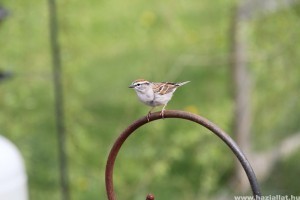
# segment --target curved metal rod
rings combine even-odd
[[[211,131],[227,144],[227,145],[232,151],[238,159],[243,167],[246,173],[251,186],[252,192],[255,199],[260,197],[261,195],[258,183],[254,172],[249,162],[243,153],[233,139],[222,130],[214,124],[205,118],[188,112],[176,110],[166,110],[164,113],[164,118],[179,118],[195,122],[205,127]],[[155,120],[162,119],[160,112],[156,112],[152,113],[148,121],[146,116],[139,119],[134,122],[125,129],[117,139],[114,144],[109,154],[107,162],[105,176],[107,196],[108,196],[108,200],[117,200],[114,192],[113,181],[113,170],[115,161],[119,151],[121,147],[127,138],[137,129],[145,124]],[[154,196],[152,194],[147,196],[147,199],[154,199]]]

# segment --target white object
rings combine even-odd
[[[0,135],[0,200],[28,200],[27,183],[27,177],[25,171],[24,163],[21,155],[19,151],[14,144],[13,144],[7,139]]]

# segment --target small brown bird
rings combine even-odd
[[[148,121],[151,114],[151,112],[155,107],[163,105],[162,111],[161,112],[161,116],[164,117],[164,111],[167,104],[171,99],[173,95],[177,88],[185,84],[191,82],[189,81],[181,82],[177,83],[167,82],[152,82],[142,79],[138,79],[133,82],[129,87],[129,88],[133,88],[136,92],[141,102],[145,103],[147,105],[152,107],[148,113],[147,117]]]

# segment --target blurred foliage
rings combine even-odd
[[[233,106],[229,62],[229,30],[234,0],[198,1],[128,1],[94,1],[63,0],[58,2],[64,85],[68,146],[72,199],[105,199],[104,172],[107,156],[112,143],[118,135],[129,123],[148,112],[148,108],[139,103],[134,92],[126,88],[134,79],[143,78],[155,81],[182,81],[189,80],[193,82],[178,90],[166,109],[182,109],[202,115],[216,123],[227,132],[231,133]],[[49,47],[48,18],[47,1],[28,0],[19,2],[3,0],[1,4],[11,11],[10,17],[0,25],[0,69],[12,71],[15,78],[0,84],[0,132],[17,144],[24,156],[29,179],[30,199],[59,199],[57,145],[55,128],[51,62]],[[233,170],[233,156],[226,146],[206,130],[190,123],[174,120],[163,120],[148,125],[137,131],[124,145],[116,163],[115,174],[116,193],[122,199],[144,199],[148,192],[152,192],[161,199],[206,199],[223,190],[229,190],[228,182]],[[300,106],[299,102],[300,72],[299,68],[300,40],[299,8],[295,7],[257,18],[249,23],[248,32],[250,44],[249,49],[250,58],[249,66],[253,79],[253,90],[252,99],[254,120],[253,137],[257,149],[267,149],[289,135],[299,131]],[[294,177],[300,171],[295,158],[282,162],[271,178],[263,185],[266,193],[270,191],[283,191],[283,193],[298,193],[291,185],[299,185],[299,180]]]

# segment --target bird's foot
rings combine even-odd
[[[164,119],[164,111],[166,110],[163,109],[160,114],[163,119]]]
[[[147,119],[149,123],[150,120],[151,112],[149,111],[147,115]]]

